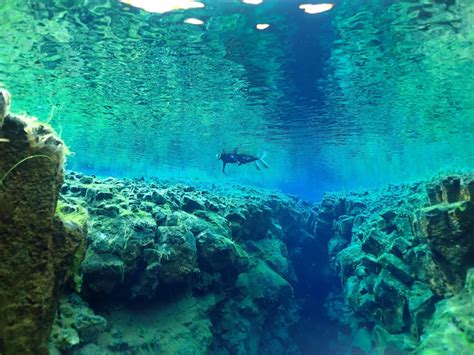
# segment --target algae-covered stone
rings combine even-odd
[[[194,235],[189,231],[183,227],[179,226],[162,226],[158,227],[160,260],[159,261],[159,277],[163,282],[170,283],[177,283],[185,281],[193,274],[197,272],[197,256],[196,241]]]
[[[284,242],[278,239],[270,239],[266,238],[261,240],[247,242],[247,249],[252,252],[256,254],[260,258],[266,262],[271,268],[285,278],[289,277],[290,270],[289,259],[288,251]]]
[[[445,354],[449,353],[458,354],[474,354],[474,269],[470,269],[467,274],[465,286],[461,292],[455,296],[441,301],[436,304],[436,309],[431,321],[425,328],[421,340],[421,345],[416,349],[416,354]]]
[[[242,206],[237,208],[233,208],[226,216],[231,225],[232,234],[234,238],[251,239],[261,239],[265,236],[272,222],[271,217],[272,213],[271,209],[266,206],[252,203],[247,203]]]
[[[65,298],[61,299],[60,306],[61,312],[61,316],[56,319],[50,337],[51,347],[62,351],[77,347],[79,344],[83,345],[97,340],[98,336],[106,329],[107,323],[103,317],[96,315],[78,295],[73,294]]]
[[[192,212],[196,210],[201,210],[205,209],[205,207],[203,201],[198,198],[199,197],[186,195],[183,197],[182,204],[182,209],[187,212]]]
[[[273,304],[282,303],[289,300],[293,293],[291,285],[284,279],[274,271],[263,261],[259,261],[254,267],[250,268],[248,272],[240,274],[237,280],[236,285],[241,291],[249,295],[253,299],[261,299]]]
[[[372,331],[372,342],[374,345],[373,349],[375,354],[406,354],[410,353],[415,350],[417,346],[417,342],[415,338],[409,334],[393,334],[389,332],[380,325],[376,325]]]
[[[205,231],[197,236],[196,241],[198,257],[199,262],[204,270],[212,272],[214,271],[235,274],[245,271],[248,267],[249,262],[247,254],[240,246],[224,236],[218,235],[208,231]]]
[[[473,266],[472,257],[474,254],[474,203],[469,201],[461,201],[448,204],[437,205],[426,208],[420,211],[418,224],[420,229],[430,248],[438,256],[437,261],[445,271],[448,281],[454,289],[460,290],[464,280],[467,267]]]
[[[376,260],[380,265],[389,271],[393,275],[395,275],[397,279],[408,285],[412,283],[414,279],[412,272],[407,264],[402,260],[398,258],[394,255],[389,253],[384,253]]]
[[[354,337],[352,343],[352,347],[355,348],[362,350],[365,353],[370,353],[371,347],[371,335],[368,330],[367,328],[362,328],[357,331],[357,332]]]
[[[123,261],[116,255],[108,253],[101,254],[89,249],[86,256],[85,260],[82,265],[82,270],[84,277],[84,282],[87,286],[88,289],[93,291],[96,293],[111,294],[124,279],[125,266]]]
[[[411,317],[413,321],[414,331],[415,334],[420,334],[423,329],[429,321],[435,309],[434,305],[436,300],[436,298],[430,289],[427,285],[421,282],[415,282],[410,292],[408,299],[408,308]]]
[[[73,231],[70,237],[57,234],[69,228],[54,218],[59,191],[63,182],[63,163],[66,150],[65,146],[50,127],[35,120],[8,113],[9,104],[3,89],[0,96],[0,258],[2,262],[0,268],[0,353],[5,355],[28,354],[47,354],[48,337],[52,324],[57,302],[56,298],[59,288],[70,275],[67,271],[74,258],[75,252],[81,242],[81,236]]]
[[[352,229],[354,221],[354,218],[355,217],[351,216],[344,215],[339,217],[336,223],[335,228],[339,236],[346,240],[349,240],[351,236]]]
[[[380,274],[374,285],[374,292],[375,300],[380,306],[382,310],[382,321],[387,330],[394,333],[398,333],[402,331],[406,325],[405,322],[404,314],[406,303],[405,293],[406,289],[404,285],[399,281],[388,271],[385,268]]]

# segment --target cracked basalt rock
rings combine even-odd
[[[473,176],[468,174],[435,179],[429,182],[402,186],[393,186],[388,189],[365,194],[350,194],[336,198],[330,195],[321,204],[324,234],[331,237],[328,245],[332,268],[338,273],[343,285],[346,306],[353,312],[352,324],[357,329],[371,329],[372,352],[379,353],[394,351],[405,352],[414,350],[432,320],[436,303],[443,299],[449,299],[463,288],[467,270],[474,266],[474,239]],[[349,219],[353,227],[349,233]],[[358,207],[351,212],[350,205]]]

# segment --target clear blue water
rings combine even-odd
[[[324,191],[354,189],[419,178],[442,171],[474,168],[474,83],[474,3],[470,0],[404,1],[337,1],[331,11],[310,16],[298,8],[299,1],[266,0],[259,6],[245,4],[240,1],[203,1],[205,8],[156,14],[112,0],[2,0],[0,4],[2,20],[0,35],[0,80],[14,95],[13,111],[24,111],[52,124],[60,133],[74,154],[68,158],[68,168],[101,175],[128,176],[153,176],[211,182],[232,181],[280,189],[317,200]],[[215,156],[218,151],[235,148],[256,154],[266,153],[270,169],[259,172],[252,166],[230,166],[225,176]],[[189,17],[200,18],[205,24],[196,26],[182,22]],[[262,32],[255,28],[258,22],[272,25]]]

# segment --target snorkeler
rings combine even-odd
[[[255,162],[255,165],[258,170],[261,170],[260,164],[266,168],[268,168],[267,163],[263,159],[263,157],[258,157],[248,154],[242,153],[238,153],[236,149],[231,153],[227,153],[223,150],[221,154],[217,154],[216,158],[223,161],[223,166],[222,171],[225,173],[226,164],[237,164],[239,165]]]

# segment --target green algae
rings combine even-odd
[[[56,215],[66,222],[72,222],[78,225],[82,229],[86,227],[89,216],[86,208],[80,205],[71,206],[60,199],[57,204],[56,211]]]
[[[470,269],[467,274],[465,288],[453,297],[439,302],[436,306],[436,310],[429,325],[426,328],[424,333],[421,338],[421,345],[416,349],[416,354],[425,355],[453,353],[462,354],[470,354],[474,353],[474,269]]]

